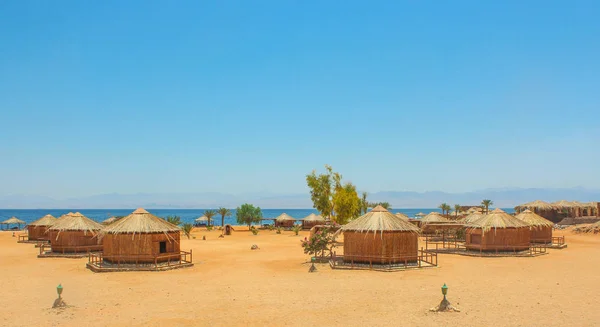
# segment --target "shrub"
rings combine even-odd
[[[323,256],[327,250],[331,252],[334,246],[334,242],[333,233],[327,228],[317,232],[315,234],[308,238],[305,237],[304,240],[301,240],[301,245],[304,249],[304,253],[316,256],[320,254]]]
[[[283,230],[283,228],[279,226],[279,227],[276,228],[276,232],[277,234],[281,234]]]
[[[182,227],[183,232],[184,232],[188,239],[190,239],[192,228],[193,230],[193,225],[189,223],[184,223]]]
[[[206,231],[210,231],[214,228],[213,227],[212,225],[207,225],[206,229],[208,230]]]
[[[250,232],[251,231],[253,235],[257,235],[259,232],[259,230],[253,226],[250,228]]]
[[[301,230],[301,226],[299,225],[294,225],[294,228],[293,226],[292,231],[296,234],[294,235],[298,235],[300,230]]]

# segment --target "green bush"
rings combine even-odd
[[[251,231],[253,235],[258,235],[259,231],[258,229],[253,226],[250,228],[250,232]]]
[[[298,235],[300,230],[302,229],[300,225],[294,225],[294,228],[293,226],[292,231],[296,234],[294,235]]]

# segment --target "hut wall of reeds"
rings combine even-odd
[[[540,200],[534,201],[517,206],[514,208],[516,213],[518,214],[526,210],[529,210],[553,222],[559,222],[563,218],[559,214],[558,209],[551,204]]]
[[[102,241],[98,234],[103,226],[78,213],[70,213],[61,217],[48,230],[48,235],[51,245],[51,251],[59,253],[70,253],[93,252],[102,250]]]
[[[347,262],[386,264],[413,262],[418,261],[418,237],[419,229],[414,225],[391,213],[381,206],[377,206],[366,214],[341,227],[344,237],[344,253],[343,260]]]
[[[148,263],[159,262],[165,262],[173,259],[173,255],[179,256],[180,252],[180,231],[164,233],[163,232],[155,233],[131,233],[109,234],[104,235],[103,240],[104,244],[103,251],[104,260],[110,262],[133,263],[137,262],[142,263]]]
[[[176,226],[152,214],[141,208],[139,208],[129,215],[118,220],[105,228],[103,232],[104,249],[103,254],[104,261],[110,262],[129,263],[148,263],[172,261],[180,259],[180,229]]]
[[[27,226],[28,234],[28,240],[33,241],[48,241],[49,239],[48,231],[49,227],[55,223],[57,219],[51,215],[48,214],[37,220],[33,222]]]
[[[347,231],[344,234],[344,261],[351,262],[371,262],[380,264],[412,262],[417,262],[418,242],[418,237],[417,233],[388,231],[378,232],[369,232],[363,233],[359,232]]]
[[[524,222],[515,217],[510,215],[499,209],[496,209],[476,221],[465,224],[466,228],[466,234],[465,245],[467,250],[488,251],[521,251],[529,249],[530,245],[530,233],[529,226]]]
[[[529,225],[531,242],[534,243],[552,243],[552,238],[553,228],[554,224],[550,221],[540,216],[529,210],[526,210],[516,216],[519,219]]]

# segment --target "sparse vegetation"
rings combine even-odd
[[[186,223],[182,225],[182,229],[184,233],[187,237],[189,240],[191,236],[191,232],[193,228],[193,225],[189,223]]]
[[[166,217],[166,221],[174,225],[179,226],[181,223],[181,218],[178,216],[174,215],[170,215]]]
[[[301,225],[295,225],[292,227],[292,231],[293,231],[295,235],[299,235],[300,230],[302,229]]]

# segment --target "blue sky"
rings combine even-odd
[[[466,1],[438,2],[408,1],[365,2],[351,1],[1,1],[0,6],[0,194],[36,194],[60,197],[115,192],[215,192],[238,193],[265,191],[284,194],[306,192],[304,175],[328,163],[363,190],[371,192],[394,190],[459,192],[496,187],[595,187],[600,185],[598,144],[600,140],[600,20],[600,3],[593,1]]]

